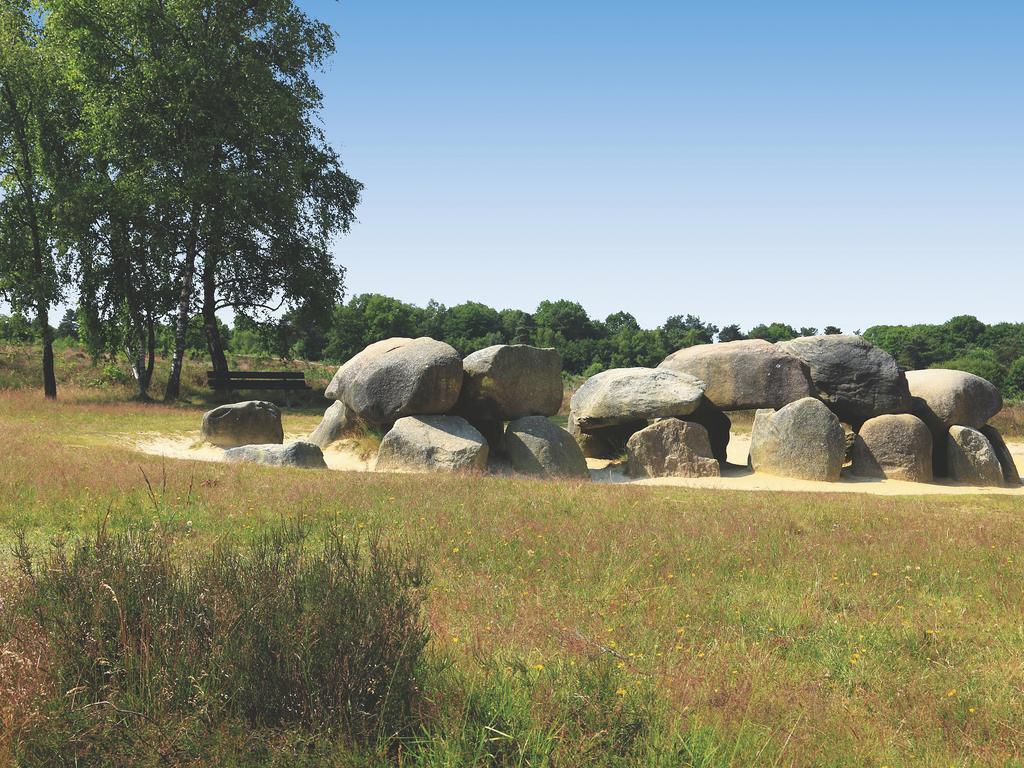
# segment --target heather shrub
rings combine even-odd
[[[43,715],[19,735],[17,750],[28,763],[57,764],[72,754],[84,764],[118,764],[118,744],[129,755],[152,747],[161,756],[195,748],[195,741],[221,728],[287,728],[339,735],[352,743],[377,743],[408,731],[419,697],[420,658],[428,637],[421,615],[423,567],[375,540],[347,537],[334,530],[313,540],[299,525],[269,532],[247,545],[224,542],[186,558],[175,551],[175,539],[164,531],[135,529],[113,535],[102,526],[93,538],[54,542],[45,553],[36,553],[21,539],[16,551],[22,583],[16,609],[47,640],[48,672],[57,693],[43,707]],[[166,744],[152,744],[154,727]],[[151,734],[142,748],[138,734]]]

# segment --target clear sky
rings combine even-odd
[[[357,225],[336,247],[352,293],[381,292],[414,302],[479,300],[495,306],[533,309],[541,298],[574,298],[598,318],[623,308],[651,327],[673,314],[694,313],[719,324],[775,321],[856,329],[887,322],[936,322],[967,312],[987,321],[1024,320],[1024,6],[1021,0],[921,0],[840,2],[525,0],[517,2],[374,0],[304,0],[309,12],[331,23],[339,34],[339,52],[321,81],[326,97],[325,128],[351,173],[367,186]]]

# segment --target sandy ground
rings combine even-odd
[[[1024,486],[1016,488],[986,488],[958,485],[941,481],[931,484],[859,478],[844,473],[841,482],[833,483],[801,480],[752,472],[746,468],[750,439],[749,434],[733,434],[728,449],[729,464],[720,478],[661,478],[637,480],[626,477],[623,465],[601,460],[587,460],[593,479],[599,482],[752,491],[771,491],[849,493],[863,493],[881,495],[932,495],[1003,494],[1024,496]],[[198,433],[171,437],[154,432],[140,436],[132,446],[140,452],[177,459],[219,462],[224,460],[224,450],[199,441]],[[324,451],[325,462],[330,470],[351,471],[371,471],[372,460],[362,459],[353,443],[341,440]],[[1024,467],[1024,443],[1008,443],[1018,467]],[[285,441],[300,439],[304,435],[286,434]]]
[[[165,436],[158,433],[150,433],[141,436],[134,444],[134,448],[141,452],[175,459],[220,462],[225,461],[224,450],[206,443],[200,442],[198,433],[172,437]],[[329,469],[343,471],[370,471],[372,460],[364,460],[350,442],[342,440],[324,450],[324,459]],[[305,435],[285,434],[285,442],[301,439]]]
[[[986,488],[953,484],[941,480],[934,483],[916,483],[893,480],[883,480],[855,477],[844,471],[841,481],[837,483],[803,480],[752,472],[747,467],[750,442],[750,434],[732,434],[727,451],[729,466],[724,469],[721,478],[658,478],[635,480],[624,475],[624,467],[600,460],[588,460],[592,476],[597,480],[605,482],[753,491],[779,491],[849,493],[863,493],[879,495],[957,495],[987,493],[1017,495],[1024,497],[1024,486],[1013,488]],[[1024,444],[1010,442],[1008,446],[1018,467],[1024,467]]]

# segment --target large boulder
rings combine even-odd
[[[321,448],[311,442],[298,441],[283,445],[273,444],[249,445],[228,449],[225,453],[225,459],[229,462],[250,462],[276,466],[284,466],[302,468],[327,469]]]
[[[340,367],[325,392],[327,398],[341,400],[360,418],[372,424],[387,425],[404,416],[438,414],[450,411],[458,400],[463,378],[462,360],[451,345],[426,337],[416,339],[394,338],[371,344]]]
[[[458,412],[472,419],[482,419],[490,421],[507,421],[531,415],[553,416],[559,412],[563,397],[562,364],[561,356],[555,349],[534,347],[525,345],[496,345],[472,353],[463,360],[464,378],[457,408]]]
[[[359,420],[351,410],[342,401],[336,401],[326,410],[320,423],[308,437],[307,441],[320,447],[325,448],[343,437],[346,433],[354,431],[360,427]]]
[[[954,481],[977,486],[1001,486],[1004,480],[1003,470],[995,450],[985,435],[980,431],[971,427],[955,425],[949,428],[949,439],[946,444],[949,475]]]
[[[201,428],[201,439],[222,448],[231,448],[239,446],[255,444],[282,444],[284,437],[280,409],[269,401],[246,401],[232,404],[222,405],[203,414]]]
[[[950,454],[949,439],[949,429],[953,426],[966,426],[979,429],[1002,408],[1002,398],[996,387],[983,378],[967,372],[944,369],[927,369],[907,372],[906,376],[911,396],[913,413],[918,416],[927,424],[933,435],[933,470],[936,477],[949,475],[948,458]]]
[[[979,430],[989,441],[1002,468],[1004,481],[1008,486],[1021,486],[1021,477],[1013,457],[1001,435],[998,430],[990,425],[986,425]]]
[[[753,339],[721,343],[699,345],[681,349],[668,356],[658,367],[689,374],[706,383],[705,396],[721,410],[734,410],[768,408],[776,409],[796,400],[815,394],[808,367],[802,360],[766,340]]]
[[[606,459],[617,459],[625,453],[628,440],[634,433],[649,425],[647,420],[641,420],[624,424],[596,428],[588,431],[581,430],[574,416],[570,413],[566,430],[576,439],[585,458]]]
[[[865,422],[854,439],[852,473],[859,476],[902,480],[914,482],[931,482],[933,478],[932,463],[932,434],[924,422],[915,416],[907,414],[878,416]]]
[[[548,477],[571,477],[588,478],[589,474],[585,457],[576,441],[568,432],[542,416],[529,416],[508,422],[505,438],[505,448],[513,469],[517,472]]]
[[[910,412],[911,402],[906,378],[891,355],[858,336],[848,335],[824,335],[796,339],[778,344],[780,349],[801,359],[807,364],[817,395],[829,406],[842,422],[848,423],[856,430],[868,419],[879,415]]]
[[[721,474],[718,460],[713,457],[707,430],[702,425],[673,418],[660,420],[632,435],[627,444],[628,458],[627,473],[634,477],[717,477]]]
[[[1002,398],[998,389],[986,379],[964,371],[941,369],[926,369],[906,372],[906,376],[915,411],[928,423],[941,427],[944,431],[955,425],[972,427],[978,429],[1002,409]]]
[[[489,451],[485,438],[462,417],[447,415],[426,415],[401,417],[384,437],[379,448],[375,469],[379,471],[435,472],[481,471],[486,468]]]
[[[776,411],[762,409],[757,411],[752,430],[749,462],[754,471],[803,479],[823,481],[839,481],[845,454],[844,432],[836,415],[820,400],[808,397],[787,405]]]
[[[607,370],[589,378],[572,397],[570,405],[572,415],[581,430],[588,431],[598,428],[656,418],[685,416],[694,412],[700,406],[703,396],[703,382],[692,376],[666,369],[638,368]]]

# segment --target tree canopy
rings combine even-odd
[[[125,353],[132,360],[141,398],[146,396],[161,327],[174,327],[174,362],[166,396],[175,398],[187,333],[198,315],[214,368],[227,368],[217,311],[230,308],[239,319],[266,320],[281,312],[326,326],[333,308],[343,298],[344,270],[331,256],[332,239],[351,225],[362,186],[348,175],[318,125],[323,98],[313,75],[334,53],[335,37],[329,26],[311,17],[295,1],[205,0],[11,0],[0,13],[0,186],[4,208],[0,233],[0,291],[20,313],[30,309],[48,329],[47,309],[60,299],[64,274],[80,300],[83,338],[95,353]]]

